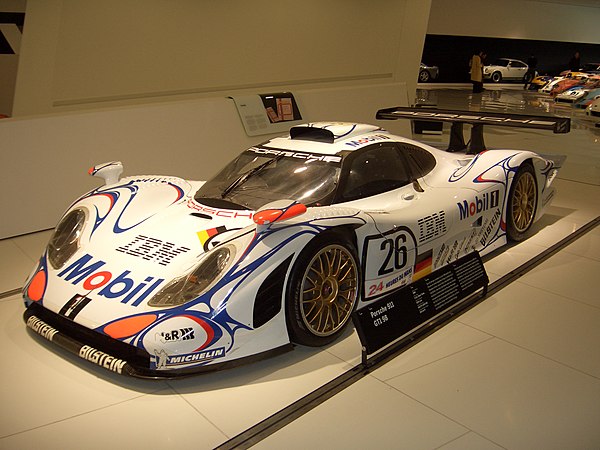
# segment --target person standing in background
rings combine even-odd
[[[528,68],[526,73],[525,73],[523,81],[524,81],[524,88],[522,89],[527,89],[528,86],[536,75],[537,59],[534,55],[532,55],[528,58],[527,62]]]
[[[482,50],[478,54],[474,54],[471,59],[470,64],[470,77],[473,84],[473,93],[480,93],[484,90],[483,87],[483,62],[487,54]]]
[[[568,67],[570,71],[575,71],[575,72],[580,70],[581,66],[580,52],[576,51],[573,57],[570,59]]]

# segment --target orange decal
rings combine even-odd
[[[123,319],[108,325],[103,330],[106,334],[115,339],[123,339],[135,335],[154,322],[159,317],[154,314],[145,314],[147,315],[136,316]]]
[[[307,208],[304,204],[298,203],[297,203],[288,208],[282,216],[277,219],[277,220],[281,221],[289,219],[297,216],[302,214],[306,212]]]
[[[27,290],[27,294],[30,299],[37,302],[41,300],[44,294],[46,283],[46,274],[44,270],[39,270],[34,276]]]
[[[259,212],[254,215],[254,222],[260,225],[270,224],[276,221],[283,213],[283,211],[279,209],[271,209],[269,210],[264,210]]]

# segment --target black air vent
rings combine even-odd
[[[334,134],[330,131],[326,129],[313,127],[299,126],[297,127],[292,127],[290,130],[290,136],[292,140],[304,140],[325,143],[334,143],[335,138]]]
[[[255,301],[253,313],[253,327],[257,328],[263,325],[278,314],[281,309],[282,295],[287,272],[289,266],[293,256],[290,256],[277,267],[264,281],[258,291]]]
[[[195,217],[201,218],[203,219],[212,220],[212,216],[206,214],[194,212],[189,214]]]

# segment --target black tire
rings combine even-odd
[[[421,70],[419,74],[419,82],[425,83],[429,81],[431,77],[428,71],[426,70]]]
[[[521,241],[526,238],[527,234],[533,223],[537,207],[538,195],[537,184],[533,167],[530,163],[525,163],[520,166],[511,185],[507,206],[507,234],[509,239],[513,241]]]
[[[350,321],[350,317],[355,308],[359,298],[360,272],[356,250],[354,246],[344,235],[336,233],[327,233],[313,239],[301,253],[293,267],[286,297],[286,319],[291,340],[298,344],[316,347],[325,345],[335,340]]]
[[[494,72],[491,77],[491,80],[495,83],[499,83],[501,80],[502,82],[502,74],[499,72]]]

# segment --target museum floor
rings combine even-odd
[[[22,320],[23,306],[20,294],[9,292],[20,287],[45,244],[49,231],[0,241],[0,371],[3,380],[0,386],[0,449],[213,448],[230,448],[248,436],[258,449],[354,449],[373,448],[442,449],[600,448],[600,294],[600,227],[595,227],[542,263],[417,344],[324,401],[315,401],[299,412],[294,409],[295,402],[360,364],[360,344],[352,329],[339,342],[322,349],[303,348],[241,368],[172,381],[144,381],[117,376],[47,345],[43,340],[27,332]],[[572,133],[557,136],[547,132],[489,128],[486,135],[487,146],[531,149],[541,153],[568,154],[568,159],[556,182],[558,193],[548,213],[536,227],[536,233],[523,243],[502,249],[483,261],[492,283],[600,217],[600,129],[582,113],[567,106],[558,107],[541,95],[508,85],[476,95],[464,88],[437,86],[419,91],[419,96],[443,108],[480,109],[528,113],[552,112],[573,117]],[[266,418],[264,432],[258,435],[253,430]],[[441,142],[448,137],[427,136],[426,140]]]

